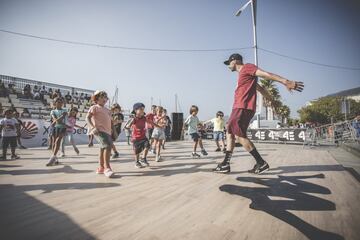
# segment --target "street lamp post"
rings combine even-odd
[[[252,17],[253,33],[253,37],[254,47],[253,45],[254,51],[254,57],[255,65],[259,66],[258,65],[258,53],[257,40],[256,21],[256,0],[250,0],[245,4],[237,11],[236,16],[239,16],[242,12],[245,9],[250,5],[251,5],[252,13]],[[257,116],[257,127],[260,128],[260,115],[262,107],[262,98],[261,94],[258,94],[259,104],[259,109],[256,116]]]

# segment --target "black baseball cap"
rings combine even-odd
[[[135,114],[135,111],[141,108],[145,108],[145,105],[143,103],[137,102],[139,103],[135,103],[133,106],[133,109],[132,114]]]
[[[241,55],[237,53],[233,53],[235,54],[231,54],[228,60],[224,61],[225,66],[226,65],[229,65],[231,61],[236,60],[238,60],[242,62],[243,59]]]

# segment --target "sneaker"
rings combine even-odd
[[[248,173],[250,173],[255,174],[255,173],[259,167],[258,164],[255,164],[253,168],[249,170],[248,169]]]
[[[270,168],[267,162],[264,161],[264,163],[256,169],[255,174],[260,174],[264,172],[269,170]]]
[[[204,148],[203,150],[202,148],[201,153],[203,156],[207,156],[208,154]]]
[[[223,150],[223,153],[226,153],[227,149],[225,148],[223,148],[222,152]]]
[[[1,156],[0,159],[2,161],[6,161],[7,160],[6,156],[4,157],[5,156]]]
[[[214,151],[216,152],[220,152],[221,150],[222,149],[218,148]]]
[[[154,149],[152,149],[149,151],[155,155],[156,154],[156,150]]]
[[[165,146],[163,145],[162,144],[162,149],[165,150]]]
[[[89,143],[88,146],[89,147],[93,147],[93,143]]]
[[[19,159],[20,159],[20,157],[16,155],[12,155],[11,158],[12,160]]]
[[[96,170],[96,174],[104,174],[104,170],[106,170],[102,167],[100,167]]]
[[[109,178],[111,178],[114,174],[114,173],[111,168],[108,168],[104,170],[104,175]]]
[[[194,152],[190,155],[194,158],[200,158],[201,156],[195,152]]]
[[[49,159],[49,162],[45,165],[48,166],[53,166],[55,164],[56,158],[57,157],[53,156]]]
[[[55,160],[54,165],[59,165],[60,162],[59,162],[57,157],[55,157]]]
[[[63,158],[65,157],[65,153],[61,153],[60,157]]]
[[[140,162],[141,161],[136,161],[135,166],[137,168],[143,168],[143,167]]]
[[[112,156],[113,160],[114,159],[119,157],[119,153],[117,152],[115,152]]]
[[[214,171],[212,172],[219,173],[229,173],[230,171],[230,165],[229,163],[225,163],[221,162],[223,163],[218,164],[216,168],[212,170]]]
[[[22,149],[28,149],[22,145],[20,145],[19,148]]]
[[[155,160],[156,162],[160,162],[161,160],[161,156],[159,155],[157,156],[156,156]]]
[[[80,153],[78,148],[76,148],[74,149],[77,155],[81,154]]]
[[[260,166],[259,164],[255,164],[253,168],[254,169],[248,170],[249,173],[256,174],[260,174],[268,170],[269,170],[269,166],[267,162],[265,162]]]
[[[140,160],[140,162],[143,166],[144,165],[148,167],[149,165],[149,164],[146,158],[144,158]]]

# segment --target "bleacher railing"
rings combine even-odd
[[[10,83],[15,85],[15,88],[22,89],[28,84],[30,85],[33,90],[35,86],[40,87],[45,86],[47,90],[51,88],[54,90],[60,89],[60,91],[64,93],[69,92],[72,94],[77,93],[81,94],[82,93],[90,95],[95,91],[87,89],[73,87],[50,83],[33,80],[21,78],[10,76],[4,75],[0,75],[0,80],[1,80],[7,85]]]

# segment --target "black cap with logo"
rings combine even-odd
[[[225,61],[224,62],[225,65],[229,65],[231,61],[236,60],[238,60],[242,62],[243,59],[241,55],[237,53],[233,53],[235,54],[230,55],[229,59]]]

